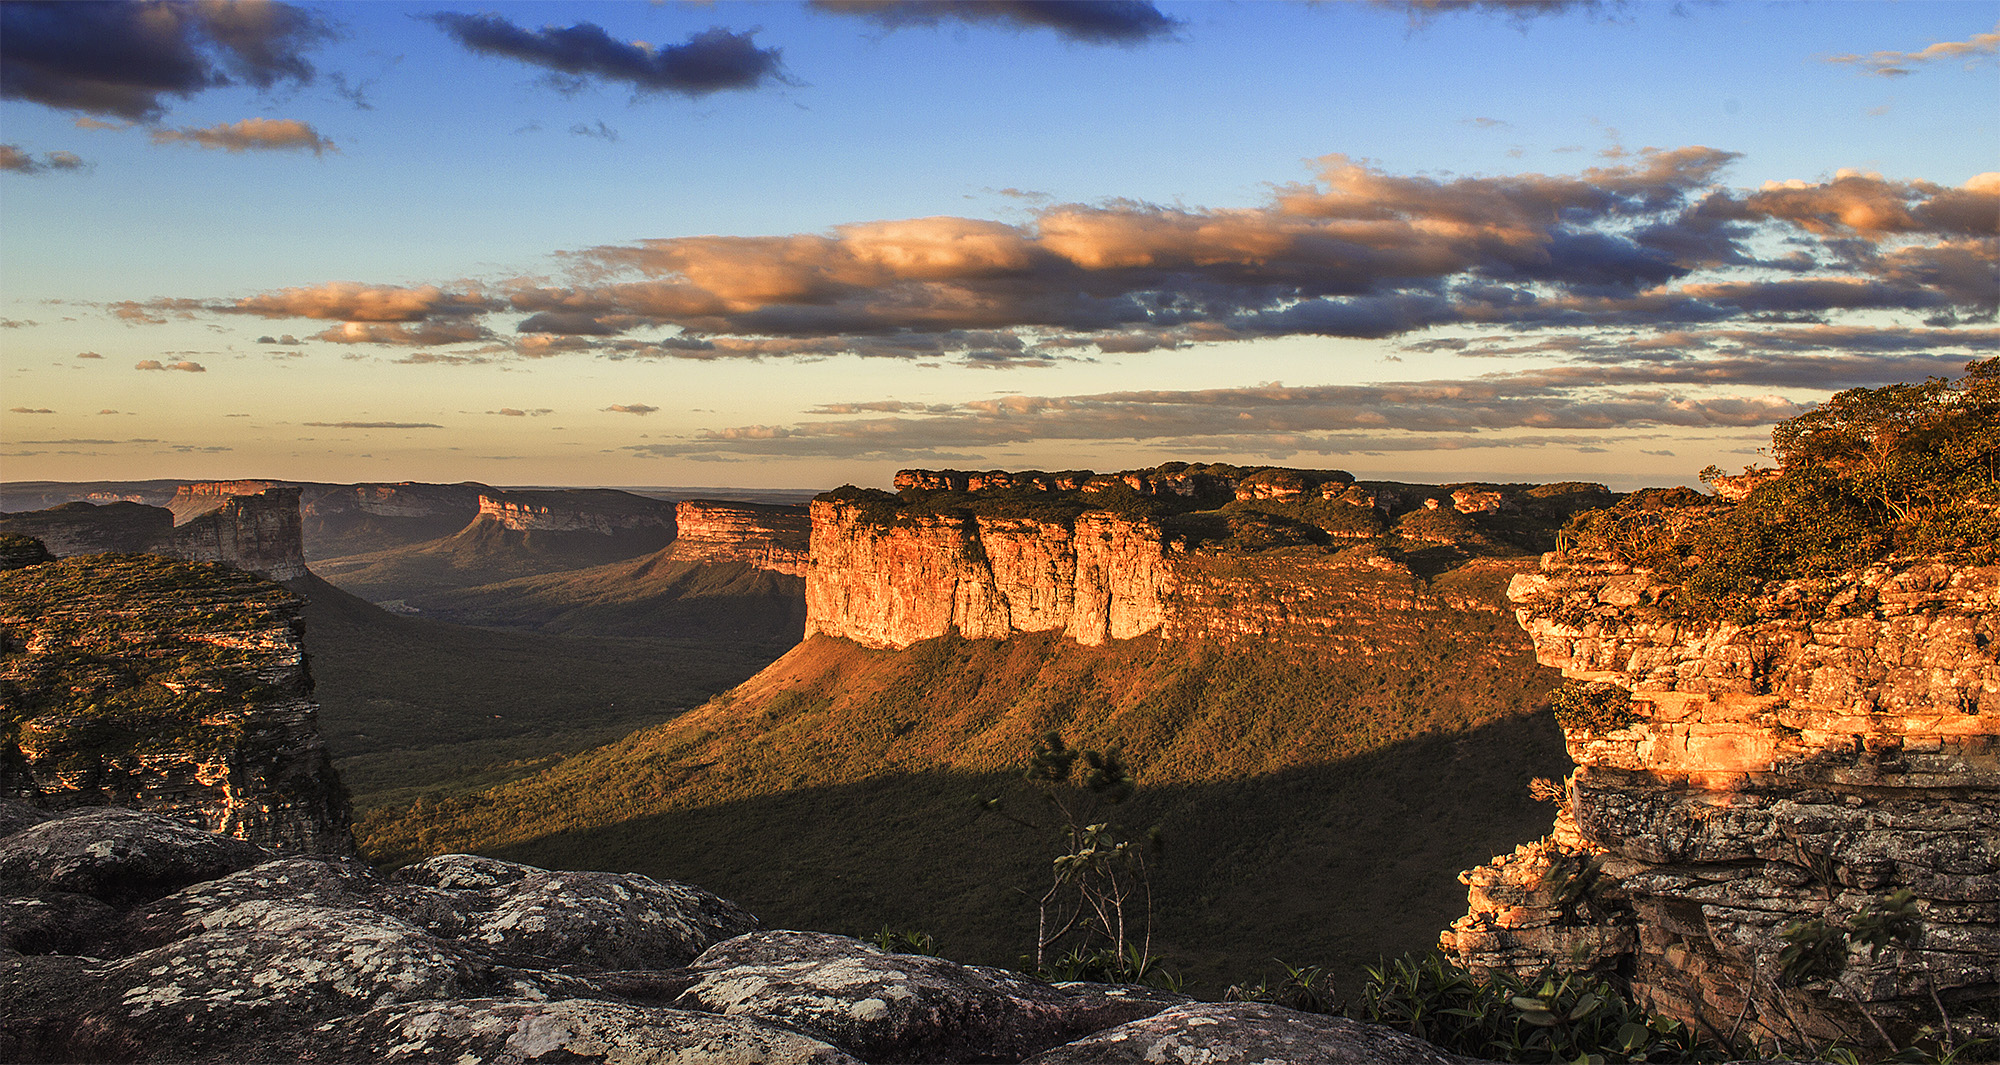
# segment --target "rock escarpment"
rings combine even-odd
[[[805,576],[810,540],[811,519],[807,509],[795,506],[685,499],[675,505],[676,540],[670,549],[672,559],[685,562],[743,562],[758,568],[797,577]]]
[[[663,534],[662,543],[674,536],[675,504],[608,489],[578,489],[555,491],[485,491],[480,494],[478,519],[493,521],[504,528],[521,532],[591,533],[608,536],[653,529]]]
[[[1157,632],[1166,637],[1277,638],[1323,632],[1352,620],[1356,605],[1345,586],[1382,584],[1391,609],[1443,601],[1419,590],[1409,561],[1426,550],[1454,564],[1476,555],[1525,557],[1525,545],[1547,541],[1568,514],[1611,499],[1600,485],[1436,486],[1359,482],[1341,471],[1169,466],[1114,474],[902,470],[896,478],[900,496],[847,488],[812,503],[811,562],[806,574],[807,634],[842,637],[870,647],[898,648],[955,631],[971,639],[1055,631],[1088,646]]]
[[[1820,586],[1796,581],[1767,591],[1746,623],[1677,621],[1652,606],[1667,590],[1646,571],[1585,556],[1548,555],[1541,574],[1518,577],[1510,591],[1542,662],[1583,683],[1604,711],[1565,722],[1569,751],[1579,767],[1553,834],[1467,874],[1472,910],[1444,936],[1444,946],[1474,970],[1596,967],[1623,977],[1641,1002],[1711,1031],[1767,1039],[1872,1043],[1883,1033],[1900,1042],[1945,1012],[1959,1037],[2000,1035],[2000,647],[2000,569],[1912,559],[1877,564]],[[1814,941],[1895,909],[1884,898],[1901,889],[1913,894],[1905,941],[1854,950],[1815,971],[1785,968],[1787,946]]]
[[[184,562],[151,555],[105,555],[46,562],[0,573],[0,729],[0,793],[51,809],[110,804],[165,812],[227,835],[292,852],[352,852],[347,805],[319,736],[302,638],[301,601],[283,587],[217,564]]]
[[[71,502],[40,510],[0,514],[0,533],[39,540],[56,557],[106,553],[143,553],[164,550],[171,544],[175,516],[168,509],[134,502],[114,502],[101,505],[84,502]]]
[[[86,503],[70,503],[40,511],[0,515],[0,533],[39,539],[53,556],[64,558],[109,553],[128,554],[153,553],[194,561],[217,561],[282,582],[305,576],[299,488],[290,486],[258,487],[272,482],[216,482],[175,496],[174,509],[122,502],[99,506]],[[255,489],[250,495],[224,490],[238,488]]]
[[[286,857],[195,831],[169,818],[123,810],[78,810],[58,819],[1,800],[0,898],[0,1059],[49,1061],[755,1061],[767,1063],[1264,1061],[1268,1062],[1455,1061],[1434,1047],[1387,1029],[1255,1004],[1201,1004],[1143,987],[1045,983],[1005,971],[883,951],[844,936],[761,930],[750,914],[700,889],[632,874],[556,872],[468,855],[441,855],[385,876],[354,860]]]

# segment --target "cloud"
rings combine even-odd
[[[123,413],[115,409],[107,408],[98,410],[97,415],[115,415]]]
[[[619,139],[619,133],[600,120],[593,125],[581,123],[572,125],[569,131],[572,135],[590,137],[616,143]]]
[[[275,337],[268,335],[258,337],[255,342],[260,345],[279,346],[295,346],[301,343],[296,337],[290,334],[285,334]]]
[[[24,414],[52,414],[57,413],[53,410],[48,408],[32,408],[20,406],[9,408],[11,413]]]
[[[489,414],[511,417],[538,417],[553,413],[553,409],[547,408],[539,408],[526,410],[513,408],[502,408],[498,410],[485,412]]]
[[[346,421],[332,422],[311,421],[302,423],[306,427],[349,429],[439,429],[444,427],[435,423],[416,423],[381,421]]]
[[[412,287],[364,284],[356,282],[332,282],[314,286],[291,288],[238,300],[211,309],[268,318],[305,318],[351,322],[414,323],[437,317],[467,317],[504,306],[475,292],[452,292],[435,285]]]
[[[2000,26],[1995,31],[1975,34],[1964,41],[1937,42],[1915,52],[1877,51],[1865,56],[1854,54],[1841,54],[1824,57],[1826,62],[1859,66],[1865,74],[1888,77],[1908,76],[1914,72],[1913,68],[1935,62],[1962,60],[1969,66],[2000,53]]]
[[[308,84],[316,74],[305,54],[334,34],[318,14],[284,3],[138,3],[85,0],[23,1],[0,4],[0,97],[25,100],[49,107],[138,121],[153,121],[165,112],[167,96],[190,97],[211,88],[241,83],[265,90],[281,82]]]
[[[87,351],[78,353],[75,358],[83,360],[102,360],[104,356],[96,352]]]
[[[549,26],[535,32],[516,25],[499,16],[443,12],[417,16],[433,22],[470,51],[512,59],[568,76],[578,88],[584,79],[595,78],[630,84],[639,93],[667,92],[696,97],[719,91],[757,88],[768,81],[783,81],[780,50],[755,47],[752,30],[738,34],[718,26],[691,36],[685,44],[658,48],[642,42],[621,43],[597,25],[582,21],[568,28]]]
[[[608,412],[626,413],[643,416],[656,412],[661,408],[641,403],[636,404],[614,404],[602,409]]]
[[[147,371],[178,371],[194,373],[201,373],[206,372],[206,368],[199,363],[187,360],[165,363],[159,360],[148,359],[142,360],[135,364],[135,369]]]
[[[1413,26],[1422,26],[1445,14],[1469,14],[1502,15],[1524,25],[1531,19],[1577,12],[1597,14],[1622,5],[1622,0],[1503,0],[1368,0],[1374,6],[1405,12]]]
[[[863,17],[890,29],[913,25],[934,26],[944,22],[993,23],[1020,29],[1046,29],[1079,43],[1131,45],[1172,38],[1184,25],[1143,0],[925,0],[812,0],[812,7],[824,13]]]
[[[74,152],[61,150],[44,153],[39,161],[32,154],[12,144],[0,144],[0,171],[35,174],[57,171],[73,171],[85,169],[90,165]]]
[[[233,123],[224,123],[202,128],[162,129],[153,131],[150,138],[154,144],[184,143],[210,149],[221,149],[234,153],[250,150],[308,150],[317,156],[337,149],[334,144],[324,138],[306,122],[290,119],[249,118]]]

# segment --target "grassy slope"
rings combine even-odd
[[[1048,634],[997,641],[932,640],[898,652],[869,651],[839,640],[812,639],[734,692],[690,713],[488,793],[378,813],[363,824],[364,849],[390,862],[461,848],[559,867],[623,868],[697,883],[743,902],[770,924],[867,933],[885,923],[928,930],[957,959],[1012,965],[1031,942],[1032,903],[1047,872],[1048,840],[996,818],[973,819],[971,793],[1009,789],[1015,809],[1036,810],[1016,773],[1035,734],[1056,727],[1081,746],[1124,740],[1142,790],[1119,818],[1134,829],[1160,822],[1171,849],[1159,875],[1160,947],[1209,990],[1269,968],[1272,957],[1351,969],[1382,954],[1426,947],[1464,904],[1455,873],[1544,831],[1549,814],[1526,799],[1525,781],[1568,771],[1558,731],[1535,707],[1553,683],[1505,615],[1439,612],[1383,660],[1258,644],[1170,644],[1151,637],[1087,649]]]
[[[458,623],[526,628],[547,632],[601,635],[639,635],[795,642],[802,636],[805,612],[802,579],[736,562],[683,562],[672,558],[672,547],[644,557],[591,568],[526,577],[476,587],[410,596],[406,602],[429,616]]]
[[[547,765],[560,755],[580,751],[666,719],[753,674],[784,651],[786,643],[566,637],[475,629],[392,615],[310,576],[292,587],[306,596],[307,636],[323,734],[358,808],[491,785]]]
[[[490,519],[476,520],[449,537],[360,555],[317,560],[312,569],[332,583],[369,601],[382,602],[445,589],[463,588],[519,577],[595,566],[643,555],[661,549],[671,536],[662,529],[633,530],[616,535],[511,530]]]

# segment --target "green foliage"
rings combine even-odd
[[[1865,947],[1874,955],[1892,944],[1910,946],[1920,929],[1920,916],[1913,892],[1905,887],[1864,905],[1844,923],[1834,923],[1821,916],[1791,923],[1780,933],[1787,946],[1780,952],[1781,984],[1792,986],[1819,980],[1839,979],[1854,947]]]
[[[879,931],[865,938],[867,942],[884,951],[892,953],[928,955],[934,956],[938,954],[934,938],[929,933],[917,930],[897,929],[885,924]]]
[[[1334,982],[1330,974],[1320,966],[1295,967],[1277,959],[1273,959],[1285,974],[1274,982],[1266,976],[1253,985],[1233,984],[1223,994],[1226,1001],[1265,1002],[1304,1012],[1326,1014],[1336,1013],[1340,1007],[1334,996]]]
[[[1552,974],[1526,981],[1504,973],[1477,978],[1436,952],[1418,956],[1409,955],[1366,969],[1367,979],[1349,1014],[1357,1019],[1392,1027],[1469,1057],[1510,1062],[1658,1062],[1721,1061],[1729,1056],[1699,1039],[1686,1025],[1670,1018],[1646,1014],[1601,980],[1585,976]]]
[[[1068,976],[1064,979],[1103,979],[1109,982],[1140,983],[1172,978],[1151,953],[1153,905],[1147,850],[1159,851],[1159,827],[1149,830],[1145,844],[1120,837],[1108,820],[1096,820],[1103,806],[1123,803],[1137,788],[1118,743],[1104,749],[1071,749],[1058,731],[1051,730],[1036,738],[1023,778],[1037,787],[1058,818],[1052,830],[1058,841],[1051,888],[1038,900],[1036,941],[1032,961],[1036,974],[1089,971],[1092,977]],[[975,796],[976,807],[1033,829],[1034,823],[1003,812],[1000,797]],[[1135,934],[1127,928],[1127,903],[1143,901],[1143,931]],[[1080,761],[1086,769],[1073,786],[1071,782]],[[1067,947],[1051,961],[1052,951]]]
[[[1565,537],[1577,548],[1652,570],[1679,588],[1662,606],[1672,614],[1695,618],[1746,621],[1756,616],[1754,600],[1776,581],[1829,578],[1898,554],[1988,564],[2000,557],[2000,359],[1971,362],[1963,379],[1848,390],[1774,429],[1772,451],[1780,468],[1734,507],[1688,506],[1686,499],[1636,498],[1572,520]],[[1710,466],[1703,478],[1715,482],[1721,472]]]
[[[1565,729],[1598,735],[1628,726],[1637,720],[1631,708],[1631,695],[1626,689],[1608,682],[1567,681],[1550,694],[1549,702],[1558,724]]]

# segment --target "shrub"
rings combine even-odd
[[[1617,685],[1605,682],[1586,682],[1569,681],[1550,694],[1550,705],[1558,723],[1567,731],[1573,730],[1595,735],[1626,727],[1638,720],[1632,710],[1630,693]]]

